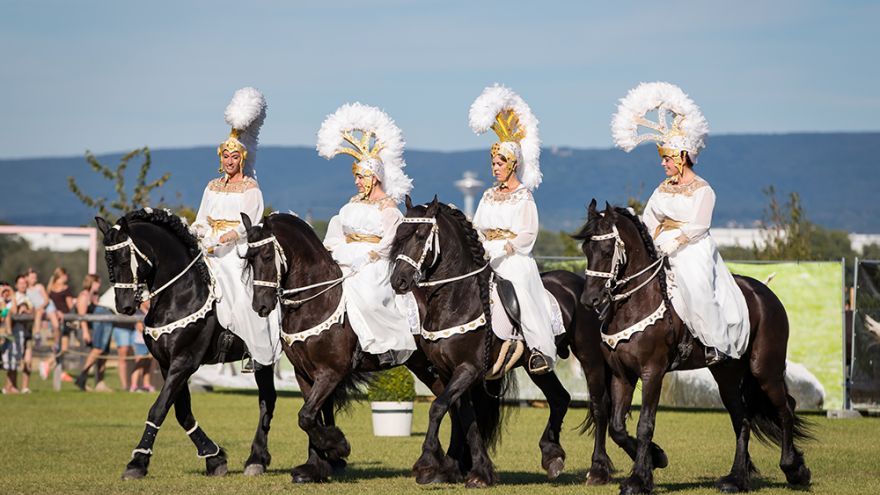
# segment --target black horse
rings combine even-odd
[[[141,209],[127,214],[112,226],[101,217],[95,219],[102,234],[110,280],[115,289],[117,312],[130,315],[136,311],[145,288],[150,294],[150,307],[144,322],[151,337],[145,339],[146,345],[159,364],[165,382],[148,415],[145,430],[123,474],[123,479],[137,479],[146,476],[156,436],[172,405],[178,422],[196,446],[198,456],[206,459],[206,474],[216,476],[226,475],[227,469],[226,452],[201,429],[192,414],[188,378],[203,364],[238,361],[243,358],[246,349],[243,341],[221,327],[215,317],[212,278],[204,261],[196,238],[190,234],[184,221],[166,210]],[[259,390],[260,418],[249,456],[245,463],[245,474],[252,475],[264,473],[271,459],[268,449],[268,434],[276,400],[272,366],[258,368],[255,377]]]
[[[284,350],[294,365],[297,379],[305,400],[298,416],[298,425],[309,437],[308,458],[305,463],[292,469],[292,480],[297,483],[326,481],[333,473],[341,471],[350,452],[350,445],[343,433],[335,424],[334,409],[344,407],[357,387],[370,377],[368,373],[382,369],[376,356],[358,352],[358,339],[344,314],[342,272],[310,225],[294,215],[276,213],[263,218],[263,224],[253,225],[247,215],[241,215],[247,230],[249,246],[246,258],[254,279],[253,309],[261,315],[268,315],[280,300],[282,307],[282,337]],[[442,386],[421,351],[417,350],[407,361],[406,366],[436,394],[441,394]],[[467,460],[463,454],[467,447],[456,421],[453,425],[449,455],[466,466]]]
[[[502,341],[492,333],[489,302],[490,278],[494,276],[486,261],[483,248],[472,225],[460,211],[434,199],[430,204],[414,207],[407,196],[405,222],[399,227],[391,254],[409,262],[396,264],[391,279],[392,285],[400,294],[424,285],[428,308],[424,328],[434,330],[424,332],[420,343],[447,388],[431,405],[429,425],[421,456],[414,467],[418,483],[447,479],[448,463],[443,457],[437,433],[443,417],[456,400],[466,401],[487,386],[493,394],[501,387],[497,381],[484,381],[502,346]],[[592,421],[597,426],[592,464],[588,477],[590,484],[607,483],[613,468],[605,450],[605,430],[607,423],[608,396],[605,392],[606,374],[601,354],[597,318],[578,302],[585,281],[581,276],[565,271],[555,271],[541,275],[545,286],[554,296],[561,309],[567,337],[557,345],[564,356],[569,345],[583,366],[592,400]],[[559,475],[564,465],[565,452],[560,443],[560,430],[571,398],[554,373],[529,375],[548,400],[551,415],[539,444],[542,454],[542,465],[551,480]],[[487,451],[499,433],[499,412],[491,408],[477,407],[477,420],[460,418],[469,423],[466,429],[472,451],[474,468],[468,476],[468,486],[486,486],[497,482],[497,477]],[[480,315],[485,315],[480,326],[462,331],[461,325],[478,319]],[[438,330],[456,328],[450,335],[436,335]],[[517,364],[523,365],[527,357],[524,353]],[[498,409],[501,402],[495,401],[489,405]]]
[[[693,369],[706,366],[705,348],[694,340],[669,301],[666,284],[667,259],[658,257],[651,238],[643,223],[628,210],[607,205],[604,212],[598,213],[594,199],[589,206],[587,223],[575,237],[583,241],[583,251],[587,258],[588,278],[581,299],[586,306],[596,309],[604,321],[604,331],[608,339],[602,349],[613,374],[611,385],[613,409],[611,432],[613,438],[628,439],[625,422],[637,380],[642,380],[642,403],[638,424],[637,454],[631,475],[621,483],[621,493],[650,493],[653,488],[653,463],[647,447],[653,436],[657,408],[664,374],[673,369]],[[719,387],[721,398],[730,415],[736,439],[736,452],[731,472],[716,482],[718,489],[728,492],[748,491],[750,474],[755,471],[748,452],[750,432],[781,447],[780,466],[790,484],[798,486],[809,485],[811,473],[794,441],[810,437],[806,425],[794,413],[795,401],[788,393],[784,378],[789,327],[785,309],[777,297],[763,284],[752,278],[737,276],[736,280],[748,305],[751,331],[748,350],[742,358],[715,365],[710,369]]]

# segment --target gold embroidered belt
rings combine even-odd
[[[653,236],[654,239],[657,239],[662,232],[680,229],[686,223],[667,218],[656,227]]]
[[[220,219],[214,219],[210,217],[207,217],[207,221],[212,230],[213,235],[214,234],[224,233],[237,227],[240,223],[240,221]]]
[[[487,240],[512,239],[516,238],[518,235],[509,230],[503,229],[489,229],[483,231],[484,236]]]
[[[370,243],[379,243],[382,239],[382,237],[374,235],[366,234],[346,234],[345,237],[347,243],[363,242]]]

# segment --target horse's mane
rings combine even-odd
[[[129,223],[140,222],[148,223],[162,227],[179,240],[186,248],[189,255],[194,257],[199,255],[201,250],[198,240],[189,230],[186,221],[169,210],[163,209],[144,208],[127,213],[123,218]],[[197,270],[203,280],[207,283],[211,280],[206,263],[196,263],[193,268]],[[108,267],[111,277],[113,272],[112,267]]]
[[[471,253],[472,259],[476,265],[481,266],[485,263],[485,251],[476,231],[471,222],[462,211],[443,203],[439,203],[438,215],[443,214],[460,227],[464,236],[467,247]]]
[[[651,262],[655,261],[659,258],[653,239],[645,225],[639,217],[628,208],[618,207],[613,207],[616,214],[627,219],[635,226],[638,233]],[[668,259],[663,262],[664,268],[661,276],[657,277],[659,283],[661,287],[661,295],[667,308],[667,318],[671,324],[672,305],[668,294],[667,279],[665,275],[665,271],[670,269]],[[574,234],[572,238],[584,241],[593,235],[599,234],[596,230],[596,225],[603,217],[597,216],[591,220],[588,220],[578,233]]]

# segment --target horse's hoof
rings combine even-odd
[[[266,472],[266,467],[261,464],[251,464],[246,466],[243,474],[246,476],[260,476]]]
[[[486,481],[481,479],[477,477],[469,477],[465,485],[466,488],[486,488],[490,485]]]
[[[549,462],[546,470],[548,479],[552,481],[553,480],[557,479],[564,469],[565,462],[563,458],[557,457]]]
[[[211,469],[207,470],[206,475],[212,477],[221,477],[225,476],[228,472],[228,466],[225,462],[216,466]]]
[[[649,494],[653,491],[641,481],[638,478],[630,477],[621,482],[620,491],[620,495],[628,495]]]
[[[607,469],[601,468],[593,468],[588,472],[585,484],[591,486],[608,484],[611,480],[611,476]]]
[[[747,492],[748,488],[746,484],[732,475],[728,475],[719,479],[715,484],[715,486],[721,493],[732,493]]]
[[[121,480],[133,480],[142,479],[147,475],[146,471],[139,469],[135,469],[129,468],[131,469],[126,469],[122,475]]]
[[[793,486],[800,487],[805,487],[810,485],[811,481],[811,471],[806,465],[802,464],[796,469],[791,471],[785,472],[785,475],[788,483]]]
[[[655,444],[651,444],[651,450],[652,466],[655,468],[662,469],[668,467],[668,458],[663,449]]]

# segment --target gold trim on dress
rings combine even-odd
[[[240,221],[232,220],[218,219],[214,219],[209,216],[207,219],[208,224],[211,228],[213,234],[217,234],[224,233],[237,227],[240,223]]]
[[[345,239],[347,243],[364,242],[378,244],[382,239],[382,237],[374,235],[366,234],[358,234],[354,233],[352,234],[346,234]]]
[[[483,234],[486,239],[491,241],[495,240],[504,239],[513,239],[517,237],[517,234],[509,230],[503,229],[488,229],[483,231]]]
[[[653,236],[654,239],[657,239],[661,233],[665,231],[669,231],[679,229],[686,223],[668,218],[666,218],[656,227]]]

